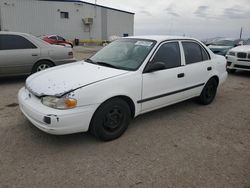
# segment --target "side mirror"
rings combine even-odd
[[[147,73],[153,72],[161,70],[164,70],[166,67],[164,63],[162,62],[153,62],[155,63],[151,63],[146,67],[144,72]]]

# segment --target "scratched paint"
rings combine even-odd
[[[74,91],[77,89],[88,86],[95,83],[114,77],[127,73],[128,71],[99,66],[100,65],[96,65],[81,61],[81,62],[58,67],[47,70],[30,76],[26,81],[26,88],[35,95],[40,97],[43,96],[55,96],[60,97],[64,95]]]

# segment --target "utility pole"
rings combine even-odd
[[[95,17],[97,17],[97,0],[95,0]]]
[[[240,40],[242,38],[243,28],[241,26],[240,35]]]

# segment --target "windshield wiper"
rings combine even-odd
[[[90,63],[99,65],[113,68],[120,69],[121,69],[121,68],[111,64],[104,62],[96,62],[94,61],[89,58],[85,60],[85,61]]]
[[[95,62],[89,58],[84,61],[95,64],[97,63]]]
[[[99,65],[113,68],[120,69],[120,68],[114,65],[104,62],[94,62]]]

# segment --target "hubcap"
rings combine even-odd
[[[124,115],[121,109],[118,108],[120,107],[115,107],[109,111],[105,116],[103,126],[104,124],[104,129],[109,132],[113,132],[121,128],[124,118]]]
[[[38,72],[44,70],[48,68],[49,68],[51,67],[47,64],[42,64],[38,66],[37,71]]]

